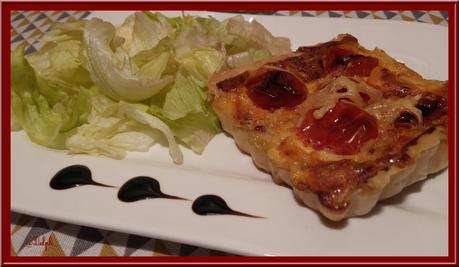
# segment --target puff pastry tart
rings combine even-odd
[[[368,50],[360,46],[356,38],[348,34],[343,34],[331,41],[313,46],[301,47],[294,52],[250,65],[217,74],[209,81],[209,101],[222,122],[223,129],[231,135],[241,150],[250,154],[257,166],[271,173],[274,181],[292,188],[295,196],[305,204],[332,220],[337,221],[347,217],[366,214],[374,207],[377,201],[397,194],[405,187],[447,167],[448,82],[423,79],[419,74],[392,58],[380,49]]]

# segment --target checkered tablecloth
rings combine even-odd
[[[198,256],[229,255],[223,252],[161,240],[75,225],[38,218],[12,212],[11,217],[11,255],[26,256],[35,256],[39,255],[50,256],[78,255],[95,256],[142,256],[191,255]],[[92,13],[88,11],[16,11],[11,14],[11,45],[12,49],[23,43],[27,43],[27,52],[33,52],[40,48],[39,39],[50,27],[56,21],[62,22],[71,20],[82,19]],[[447,11],[373,11],[309,11],[262,11],[266,14],[284,16],[329,17],[333,18],[338,17],[353,18],[402,20],[436,24],[447,26],[448,22],[448,15]]]

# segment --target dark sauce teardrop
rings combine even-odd
[[[84,185],[93,185],[105,187],[112,187],[114,186],[98,183],[93,180],[91,172],[89,168],[83,165],[72,165],[62,169],[54,175],[50,182],[50,187],[54,189],[59,190],[67,189]]]
[[[144,176],[139,176],[131,179],[124,183],[120,189],[118,193],[118,199],[124,202],[133,202],[146,199],[153,198],[166,198],[171,199],[188,200],[183,198],[175,196],[165,194],[160,190],[160,186],[159,182],[155,179],[150,177]]]
[[[146,176],[139,176],[131,179],[122,185],[118,192],[118,199],[124,202],[132,202],[152,198],[162,198],[184,200],[189,200],[181,197],[166,194],[161,191],[159,182],[154,178]],[[58,171],[53,177],[50,182],[50,187],[57,190],[67,189],[84,185],[94,185],[106,187],[114,187],[114,186],[98,183],[93,180],[91,170],[87,167],[83,165],[72,165]],[[265,218],[258,216],[252,215],[233,210],[228,206],[224,199],[215,195],[203,195],[194,200],[192,205],[192,209],[196,214],[203,215],[217,214],[226,215],[233,215],[250,217],[255,218]]]
[[[204,195],[199,197],[193,202],[192,207],[193,212],[199,215],[209,215],[213,214],[226,215],[234,215],[250,217],[255,218],[264,218],[262,217],[256,216],[248,214],[233,210],[229,207],[224,199],[218,196],[214,195]]]

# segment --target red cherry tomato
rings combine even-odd
[[[358,153],[363,145],[369,140],[377,137],[378,133],[378,127],[376,118],[363,110],[352,104],[343,102],[338,102],[336,106],[327,111],[321,119],[315,119],[313,115],[314,109],[307,113],[298,133],[300,137],[306,145],[310,145],[314,148],[318,150],[328,149],[337,154],[346,155],[350,155]]]
[[[253,102],[259,107],[265,109],[291,108],[297,106],[305,100],[307,96],[307,91],[304,84],[298,78],[287,72],[274,70],[276,71],[268,71],[251,78],[247,81],[246,86],[248,90],[248,95]]]
[[[343,74],[351,76],[369,76],[374,67],[378,66],[378,59],[371,57],[361,55],[357,54],[352,51],[338,48],[336,48],[328,51],[323,57],[323,64],[325,72],[328,73],[335,71],[339,71],[343,72]]]

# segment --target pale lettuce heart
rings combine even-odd
[[[289,38],[279,37],[274,37],[265,27],[255,20],[247,21],[244,20],[243,16],[236,16],[229,19],[227,29],[229,34],[235,35],[235,40],[233,41],[233,45],[238,47],[241,50],[247,50],[251,48],[261,49],[265,49],[269,51],[272,55],[279,55],[287,53],[291,51],[291,44]]]
[[[151,115],[145,112],[149,107],[139,104],[132,104],[121,101],[117,102],[110,99],[100,94],[96,94],[91,98],[93,108],[88,118],[88,122],[77,128],[75,133],[67,139],[66,145],[71,153],[84,153],[96,155],[103,155],[114,158],[120,159],[125,157],[127,151],[146,151],[158,140],[158,131],[167,138],[170,155],[176,164],[181,164],[183,161],[183,157],[170,128],[158,118]]]
[[[88,153],[122,159],[128,151],[146,151],[157,142],[168,143],[170,155],[177,164],[183,161],[177,142],[181,143],[201,154],[209,142],[221,129],[218,119],[207,101],[207,83],[211,76],[219,71],[238,67],[279,54],[290,52],[290,42],[285,38],[274,37],[260,23],[245,21],[243,17],[239,16],[220,21],[211,17],[196,17],[183,14],[179,17],[169,18],[159,13],[145,11],[133,13],[118,27],[96,18],[64,23],[56,23],[42,39],[44,46],[38,51],[28,56],[24,56],[24,46],[11,54],[11,130],[24,130],[33,142],[49,147],[67,149],[74,153]]]
[[[142,51],[152,49],[164,38],[172,34],[174,29],[165,16],[159,13],[143,12],[135,12],[135,13],[127,17],[121,26],[116,29],[116,35],[123,38],[125,40],[122,46],[131,58]]]
[[[201,88],[206,87],[208,81],[211,76],[219,71],[225,62],[225,53],[214,49],[193,49],[186,52],[177,53],[176,58],[177,61],[186,72]]]
[[[78,20],[76,21],[71,21],[63,23],[59,22],[54,23],[50,29],[43,37],[40,41],[45,44],[50,42],[57,43],[69,40],[83,40],[83,33],[85,26],[86,20]]]
[[[87,78],[80,76],[81,80],[76,78],[72,84],[69,77],[80,69],[79,64],[71,60],[73,54],[72,45],[67,45],[67,41],[60,44],[64,47],[58,45],[51,48],[45,53],[29,60],[35,64],[30,65],[24,56],[24,46],[18,48],[11,54],[11,62],[12,70],[11,74],[12,100],[12,123],[13,129],[24,129],[30,138],[35,142],[42,145],[55,148],[65,148],[65,139],[68,131],[84,122],[89,111],[89,91],[81,87],[80,83],[85,83]],[[52,59],[57,54],[66,57],[66,61]],[[68,53],[64,52],[66,47]]]
[[[166,118],[170,120],[176,120],[185,117],[189,113],[200,113],[204,112],[206,107],[204,105],[206,95],[199,86],[189,79],[180,74],[179,74],[176,79],[174,83],[167,94],[164,101],[161,114]]]
[[[137,75],[138,70],[127,53],[119,46],[111,47],[115,36],[115,28],[111,23],[105,22],[97,18],[93,18],[86,23],[84,35],[84,43],[88,59],[88,66],[93,82],[107,95],[116,100],[123,100],[133,102],[145,100],[156,94],[174,79],[170,76],[165,76],[160,79],[156,79]],[[158,74],[155,76],[159,76],[163,69],[157,68]],[[168,60],[163,57],[155,60]],[[158,64],[163,66],[166,64]]]

